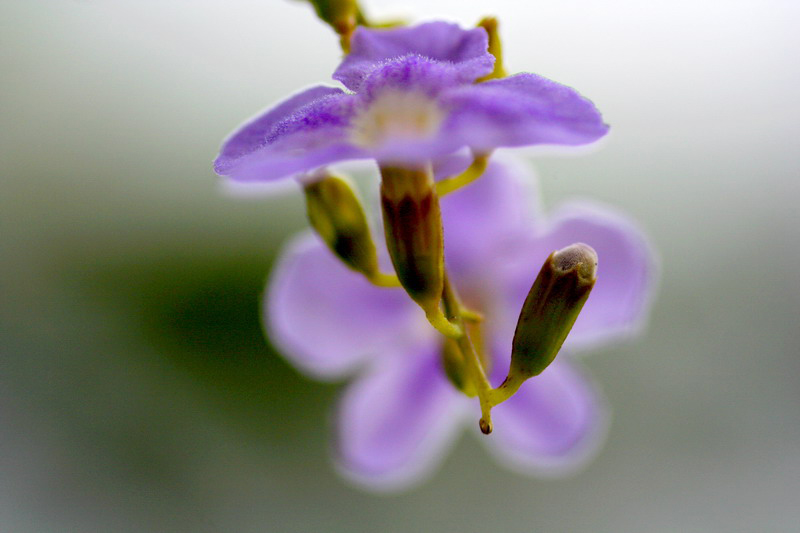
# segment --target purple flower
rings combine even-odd
[[[586,203],[567,203],[545,220],[537,210],[523,181],[532,181],[523,168],[492,162],[481,180],[442,199],[447,266],[466,304],[486,315],[479,335],[472,335],[488,356],[493,384],[497,387],[508,369],[513,333],[520,307],[547,254],[579,240],[595,248],[600,258],[598,282],[558,358],[544,373],[526,382],[514,397],[493,409],[494,433],[481,439],[501,462],[537,475],[557,475],[580,466],[599,448],[608,422],[605,401],[593,383],[571,357],[572,353],[635,332],[645,316],[654,276],[653,257],[645,237],[630,220],[608,208]],[[311,377],[330,381],[356,374],[342,397],[337,414],[338,432],[335,450],[341,472],[365,487],[382,490],[404,488],[429,474],[465,422],[477,434],[477,401],[464,396],[447,380],[442,363],[443,338],[428,324],[422,311],[401,290],[376,288],[341,264],[317,238],[307,233],[289,244],[277,264],[268,287],[265,318],[270,338],[292,364]],[[445,168],[439,172],[448,176],[459,169]]]
[[[374,159],[387,164],[410,164],[439,158],[466,147],[482,153],[495,148],[541,144],[580,145],[600,139],[608,130],[595,106],[572,89],[534,74],[525,73],[477,84],[475,80],[491,72],[495,58],[487,50],[487,34],[483,28],[464,30],[453,24],[434,22],[408,28],[384,29],[357,28],[352,40],[352,51],[333,74],[349,91],[319,85],[297,94],[242,126],[225,142],[215,163],[216,173],[238,180],[272,181],[340,161],[352,159]]]

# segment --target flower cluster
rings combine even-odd
[[[607,417],[601,394],[568,354],[632,332],[642,321],[652,283],[652,256],[646,240],[633,222],[609,209],[588,203],[573,203],[556,210],[547,222],[536,206],[533,178],[520,162],[491,155],[496,148],[536,145],[582,145],[599,139],[609,130],[593,104],[570,88],[530,73],[505,76],[495,22],[489,18],[472,30],[439,21],[412,27],[371,28],[354,2],[342,2],[343,11],[331,10],[332,2],[315,2],[318,14],[339,32],[346,55],[333,75],[346,89],[318,86],[299,93],[242,126],[223,145],[214,170],[235,181],[262,182],[294,177],[303,185],[312,232],[297,238],[285,249],[269,281],[264,315],[271,340],[298,369],[318,379],[338,379],[355,374],[338,409],[337,456],[341,471],[364,486],[380,489],[404,487],[426,475],[466,420],[477,420],[492,453],[516,469],[551,475],[575,468],[593,454],[605,433]],[[381,173],[380,208],[384,230],[381,238],[373,234],[373,222],[346,178],[331,174],[325,166],[350,159],[374,159]]]

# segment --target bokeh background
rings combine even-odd
[[[584,361],[610,398],[614,417],[607,445],[597,459],[577,476],[562,480],[534,480],[497,468],[475,439],[464,435],[439,471],[419,489],[396,496],[374,496],[352,487],[338,477],[329,460],[330,414],[341,386],[311,382],[297,374],[264,341],[259,322],[259,303],[268,271],[283,240],[305,226],[301,194],[242,199],[223,194],[210,165],[222,138],[247,116],[302,87],[328,79],[339,58],[335,39],[303,3],[278,0],[222,1],[2,0],[0,9],[0,532],[231,532],[384,531],[705,532],[800,531],[800,264],[798,218],[800,113],[799,6],[794,0],[544,1],[368,0],[365,7],[376,16],[442,17],[469,25],[489,12],[500,16],[510,70],[532,70],[580,89],[594,100],[614,129],[602,149],[585,155],[528,157],[541,177],[546,207],[575,195],[595,198],[627,210],[644,225],[661,254],[662,278],[649,325],[641,339],[595,353]]]

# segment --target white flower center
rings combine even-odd
[[[444,114],[435,101],[426,95],[418,92],[388,91],[380,95],[355,117],[350,135],[354,143],[364,147],[374,148],[392,141],[408,141],[429,139],[437,132],[444,118]]]

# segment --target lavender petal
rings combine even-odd
[[[484,277],[495,269],[494,263],[516,253],[519,239],[529,234],[537,219],[538,198],[535,175],[522,163],[516,160],[494,156],[483,175],[475,182],[441,199],[447,264],[455,276],[464,277],[478,276]],[[476,284],[475,280],[464,279],[464,284]]]
[[[430,475],[457,433],[469,402],[455,390],[445,377],[438,360],[440,347],[437,342],[428,341],[411,349],[401,357],[382,359],[350,386],[342,399],[338,415],[339,433],[337,452],[340,468],[345,475],[361,485],[374,490],[397,490],[418,482],[425,476]]]
[[[246,125],[231,137],[225,144],[215,164],[216,173],[241,181],[272,181],[295,174],[310,171],[322,165],[344,160],[365,158],[369,156],[349,141],[349,124],[354,111],[354,96],[337,89],[315,87],[297,95]]]
[[[528,471],[534,475],[559,476],[567,474],[581,467],[597,453],[605,437],[609,420],[605,400],[592,382],[567,361],[562,355],[541,374],[525,382],[515,396],[492,410],[494,431],[490,438],[483,439],[498,460],[516,471]]]
[[[467,145],[478,150],[488,150],[499,147],[548,144],[559,145],[581,145],[595,141],[607,133],[608,127],[593,104],[573,89],[534,74],[525,73],[497,80],[453,89],[442,96],[443,105],[450,109],[450,116],[444,130],[451,135],[458,136]]]
[[[401,349],[417,335],[421,312],[400,289],[375,288],[361,276],[343,266],[314,235],[305,234],[290,243],[282,254],[280,261],[273,270],[266,295],[265,312],[266,327],[271,340],[292,363],[307,374],[320,379],[335,379],[346,375],[369,359],[384,357]]]
[[[350,90],[357,91],[369,74],[383,63],[407,55],[414,55],[453,65],[463,83],[468,83],[491,72],[494,64],[494,57],[488,53],[488,36],[483,28],[464,30],[457,25],[444,22],[433,22],[411,27],[380,29],[358,28],[354,34],[351,43],[351,51],[346,57],[334,73],[333,78],[340,81]]]

